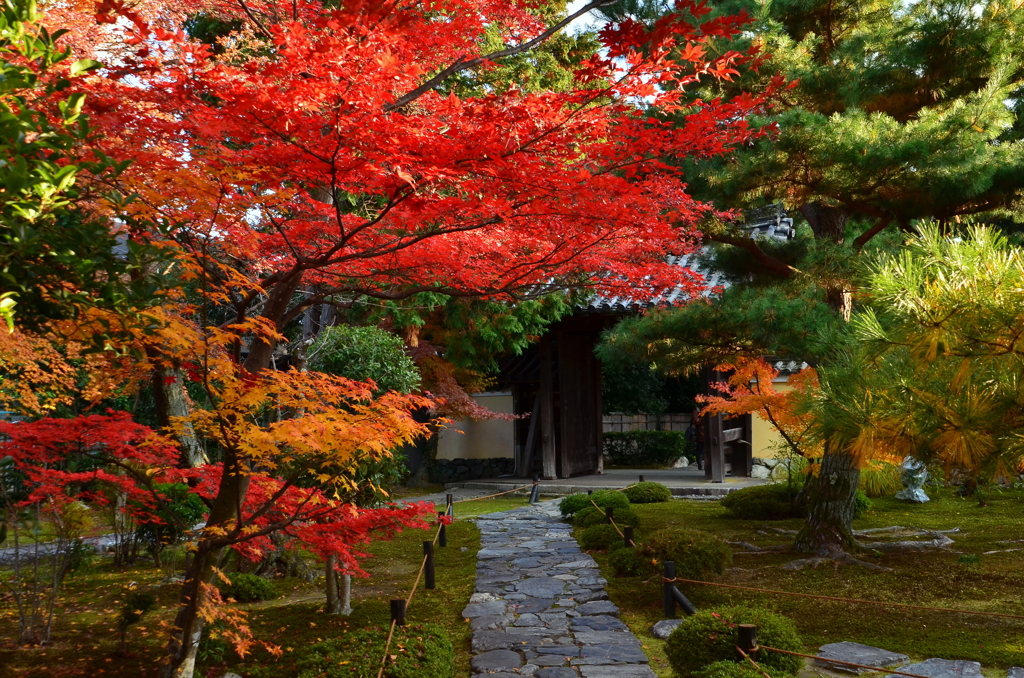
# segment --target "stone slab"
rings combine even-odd
[[[598,601],[588,602],[578,606],[575,610],[584,616],[597,615],[607,615],[617,617],[619,616],[619,609],[613,602],[606,600],[600,600]]]
[[[572,626],[574,631],[626,631],[628,628],[625,623],[614,617],[606,615],[597,615],[593,616],[582,616],[572,620]]]
[[[534,577],[521,581],[517,586],[517,591],[526,595],[538,598],[555,598],[565,590],[565,581],[551,577]]]
[[[533,675],[537,678],[580,678],[580,674],[574,669],[566,667],[551,667],[539,670]]]
[[[545,612],[551,608],[555,602],[553,598],[526,598],[525,600],[514,603],[513,608],[516,614],[533,613],[538,613]]]
[[[930,678],[982,678],[980,663],[972,661],[931,658],[923,662],[900,667],[900,671]],[[902,678],[896,675],[891,678]]]
[[[1008,678],[1024,678],[1024,668],[1020,667],[1010,667],[1008,674]]]
[[[646,664],[627,664],[625,665],[583,666],[580,669],[583,678],[658,678],[653,670]]]
[[[907,663],[910,659],[907,655],[879,648],[847,641],[823,645],[819,650],[815,664],[831,670],[840,671],[857,674],[866,672],[870,670],[823,661],[823,659],[831,659],[865,665],[877,668],[890,668],[900,666]]]
[[[681,619],[672,619],[668,620],[662,620],[653,625],[651,632],[654,637],[663,640],[667,639],[671,633],[684,621]],[[841,658],[839,657],[831,657],[834,658]]]
[[[494,650],[474,656],[471,660],[471,667],[474,671],[480,672],[514,671],[523,665],[523,659],[519,653],[508,650]]]
[[[506,611],[506,603],[501,600],[479,603],[471,603],[467,605],[462,612],[463,617],[469,619],[485,616],[494,615],[503,615]]]

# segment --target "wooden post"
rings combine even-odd
[[[396,626],[405,626],[406,610],[406,599],[394,599],[390,600],[391,616],[392,621],[396,622]]]
[[[663,581],[663,596],[664,612],[667,619],[671,619],[675,618],[675,598],[673,593],[674,585],[673,581]],[[664,561],[663,566],[663,576],[665,580],[673,580],[675,577],[675,563],[672,561]]]
[[[718,414],[711,416],[705,415],[705,477],[715,483],[722,483],[725,479],[725,454],[723,436],[723,415]]]
[[[679,605],[683,612],[688,616],[696,615],[696,608],[674,584],[672,587],[672,593],[675,600]]]
[[[614,507],[610,506],[605,509],[606,520],[609,524],[613,523],[614,513]]]
[[[642,474],[640,474],[639,477],[639,482],[641,483],[645,482],[645,476]]]
[[[442,522],[440,526],[439,531],[438,543],[439,547],[447,547],[446,530],[446,525]],[[439,520],[445,516],[445,512],[438,512]]]
[[[737,626],[737,647],[753,659],[758,651],[757,638],[757,627],[752,624],[741,624]]]
[[[547,480],[556,479],[556,458],[554,424],[553,365],[553,355],[550,336],[546,335],[541,338],[539,345],[540,375],[540,416],[541,442],[543,466],[543,477]]]
[[[634,547],[634,528],[631,526],[625,526],[623,529],[624,545],[627,547]]]
[[[429,590],[435,589],[435,574],[433,541],[423,541],[423,551],[425,558],[424,577],[425,575],[425,588]]]
[[[540,417],[541,395],[539,391],[535,397],[533,407],[530,414],[530,419],[523,457],[523,464],[519,471],[520,477],[529,477],[532,471],[533,465],[534,450],[536,446],[537,438],[537,422]]]
[[[529,503],[531,504],[535,504],[539,502],[539,477],[535,474],[533,477],[533,486],[531,492]]]

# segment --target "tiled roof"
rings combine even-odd
[[[773,238],[781,240],[791,240],[795,233],[793,219],[787,217],[780,205],[773,205],[756,212],[751,213],[748,222],[737,226],[738,230],[745,231],[753,238]],[[673,305],[688,299],[684,286],[680,285],[667,290],[655,297],[644,300],[640,300],[624,296],[609,297],[599,296],[594,297],[587,306],[586,311],[595,312],[629,312],[653,306],[664,305]],[[667,263],[699,273],[705,280],[704,296],[708,296],[717,288],[729,287],[729,282],[721,272],[707,268],[705,262],[712,249],[708,245],[697,251],[683,256],[670,256]]]

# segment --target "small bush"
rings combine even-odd
[[[692,674],[696,678],[764,678],[763,674],[748,662],[728,661],[717,661]],[[783,678],[784,673],[764,667],[767,674],[773,678]]]
[[[871,509],[872,503],[867,494],[863,491],[858,490],[855,501],[854,514],[855,519],[861,518],[865,513]]]
[[[622,542],[622,538],[611,524],[601,524],[591,526],[583,530],[579,536],[579,543],[584,550],[609,550],[613,545],[617,543],[621,546]]]
[[[592,506],[578,512],[574,518],[574,524],[578,527],[584,528],[607,523],[607,519],[604,511]],[[636,527],[640,524],[640,517],[628,506],[624,508],[615,508],[613,518],[616,524],[621,527],[625,525]]]
[[[594,503],[603,508],[611,506],[616,510],[630,507],[630,499],[622,492],[611,490],[599,490],[590,495],[582,493],[569,495],[563,498],[559,505],[560,510],[563,517],[569,517],[588,507],[592,508]]]
[[[657,561],[655,567],[660,567],[665,560],[675,562],[677,576],[689,579],[705,579],[713,574],[721,574],[732,562],[732,552],[724,540],[710,533],[689,529],[669,528],[655,532],[645,539],[641,547],[645,558],[648,562]]]
[[[222,581],[218,585],[222,596],[233,599],[238,602],[251,602],[269,600],[277,597],[278,593],[273,583],[255,574],[241,573],[234,573],[228,576],[232,583],[228,584]]]
[[[666,486],[662,484],[648,481],[635,484],[624,489],[623,492],[632,504],[641,504],[667,502],[671,499],[672,495],[671,490]]]
[[[736,518],[758,520],[779,520],[802,517],[805,513],[804,508],[795,503],[796,491],[786,483],[753,486],[730,492],[721,501],[721,505],[729,515]]]
[[[377,673],[387,634],[385,628],[350,630],[338,637],[310,645],[297,659],[298,678],[375,678]],[[455,654],[453,646],[444,629],[434,624],[412,624],[396,629],[390,652],[397,657],[388,663],[384,672],[384,678],[451,678],[455,671]],[[369,661],[372,656],[377,661]]]
[[[755,624],[758,628],[758,644],[796,652],[801,652],[802,645],[794,623],[784,616],[761,609],[742,605],[715,611],[702,611],[685,619],[670,635],[665,646],[666,655],[676,675],[685,678],[696,676],[716,662],[725,661],[735,662],[737,658],[736,648],[736,625],[741,624]],[[804,665],[801,658],[768,651],[759,653],[757,660],[763,667],[793,676]]]
[[[674,431],[651,431],[642,430],[604,434],[604,452],[612,465],[660,467],[670,466],[687,454],[687,443],[683,433]]]
[[[648,572],[651,568],[649,561],[645,561],[643,557],[632,547],[623,546],[610,552],[608,563],[614,570],[617,576],[622,577],[628,577],[639,576]]]

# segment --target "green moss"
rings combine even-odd
[[[712,663],[692,674],[694,678],[764,678],[763,673],[747,661],[741,662],[724,660]],[[762,666],[762,670],[773,678],[780,678],[786,674],[777,670]]]
[[[573,516],[580,511],[586,508],[593,508],[594,504],[603,508],[612,507],[617,510],[629,507],[631,500],[622,492],[610,490],[599,490],[590,495],[582,493],[568,495],[561,500],[559,506],[563,519]]]
[[[573,523],[578,527],[587,527],[607,523],[607,519],[605,511],[592,506],[581,510],[574,516]],[[627,506],[623,508],[616,507],[614,510],[613,519],[620,528],[623,526],[631,526],[635,527],[639,525],[640,521],[639,517],[633,509]]]
[[[795,504],[796,489],[784,483],[754,486],[732,491],[721,500],[721,505],[729,516],[744,519],[777,520],[800,517],[804,515],[804,507]]]
[[[802,650],[803,646],[793,621],[783,616],[766,610],[743,605],[700,612],[685,619],[669,636],[665,648],[668,659],[676,674],[684,678],[690,676],[718,661],[738,661],[736,649],[737,636],[736,625],[741,624],[753,624],[757,626],[758,644],[796,652]],[[759,652],[758,664],[794,675],[804,664],[801,658],[775,652]]]
[[[651,569],[651,563],[643,558],[643,556],[636,551],[634,547],[625,547],[611,550],[609,554],[608,563],[618,577],[633,577],[648,573]]]
[[[667,528],[646,536],[640,543],[639,549],[652,567],[661,568],[663,562],[670,561],[674,562],[677,576],[689,579],[706,579],[712,575],[722,574],[727,566],[732,563],[732,553],[727,543],[720,537],[703,531],[678,528]]]
[[[610,524],[599,524],[584,529],[578,536],[578,540],[581,547],[585,550],[609,550],[614,545],[621,546],[623,541],[615,527]]]
[[[672,496],[671,490],[663,484],[647,481],[635,484],[624,489],[623,492],[632,504],[641,504],[665,502],[671,500]]]

